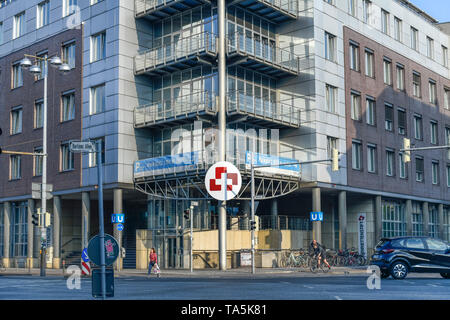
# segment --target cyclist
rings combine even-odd
[[[324,248],[314,239],[311,243],[311,250],[315,260],[316,258],[318,261],[318,267],[320,267],[321,259],[326,264],[329,269],[331,269],[331,267],[326,259],[326,253]]]

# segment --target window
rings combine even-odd
[[[367,146],[367,168],[368,172],[373,173],[377,172],[376,171],[376,146],[371,144]]]
[[[370,77],[374,78],[375,75],[374,70],[374,54],[371,50],[366,48],[365,53],[365,75]]]
[[[72,120],[75,118],[75,92],[73,91],[69,91],[71,92],[66,92],[62,94],[61,101],[61,122]]]
[[[389,237],[402,236],[406,235],[405,205],[403,202],[398,201],[394,201],[384,200],[382,203],[382,237]]]
[[[338,149],[338,143],[337,145],[338,140],[337,138],[329,136],[327,136],[327,155],[329,159],[332,158],[332,150],[334,149]]]
[[[431,121],[430,124],[430,139],[431,144],[438,144],[438,123],[435,121]]]
[[[424,180],[424,161],[422,157],[417,157],[415,158],[416,164],[416,181],[419,182],[423,182]]]
[[[12,202],[11,209],[11,233],[10,237],[11,241],[10,257],[27,257],[28,239],[28,221],[27,202]]]
[[[425,249],[425,247],[423,242],[421,239],[417,239],[409,238],[411,239],[406,239],[406,243],[405,246],[406,248],[415,249]]]
[[[63,0],[63,17],[71,15],[76,12],[77,0]]]
[[[325,58],[328,60],[335,62],[336,60],[336,49],[337,51],[336,44],[336,36],[333,35],[327,32],[325,32]]]
[[[63,44],[62,49],[62,58],[64,62],[68,64],[70,68],[75,68],[75,60],[76,46],[75,42],[69,42],[71,43]]]
[[[448,88],[444,88],[444,108],[446,109],[450,109],[450,89]]]
[[[104,59],[106,56],[106,34],[105,32],[101,32],[91,37],[91,62],[93,62]]]
[[[35,79],[36,81],[44,79],[48,74],[48,63],[46,60],[48,57],[48,52],[42,52],[37,54],[37,57],[41,59],[37,59],[37,65],[40,67],[41,71],[40,73],[35,76]]]
[[[350,42],[349,50],[350,64],[350,69],[355,71],[359,71],[359,45],[353,42]]]
[[[438,237],[438,210],[436,205],[429,205],[429,236],[434,238]],[[429,245],[428,242],[427,240],[427,244]]]
[[[25,34],[26,21],[25,20],[25,11],[14,16],[13,35],[13,39],[15,39]]]
[[[333,86],[327,84],[326,87],[326,101],[327,111],[335,113],[336,112],[337,92],[337,88]]]
[[[450,165],[447,165],[446,171],[447,173],[447,187],[450,187]]]
[[[413,95],[420,98],[421,96],[421,77],[420,73],[414,72],[413,73]]]
[[[445,143],[447,146],[450,145],[450,129],[449,127],[445,127]],[[448,148],[447,155],[447,159],[450,160],[450,151]]]
[[[352,144],[352,168],[356,170],[361,170],[361,142],[357,141],[353,141]]]
[[[444,251],[447,249],[447,245],[443,242],[439,240],[435,239],[431,239],[427,238],[429,239],[425,239],[426,243],[427,243],[428,249],[433,250],[440,251]]]
[[[415,139],[420,140],[422,140],[422,117],[419,115],[414,115],[414,135]]]
[[[431,59],[434,59],[434,40],[432,38],[428,37],[427,38],[426,40],[427,44],[427,57]]]
[[[359,93],[353,92],[351,94],[351,118],[354,120],[361,120],[361,98]]]
[[[423,236],[423,214],[422,207],[421,203],[414,201],[412,201],[412,235],[417,237],[418,236]]]
[[[406,135],[406,126],[407,122],[406,117],[406,111],[402,109],[398,109],[398,133],[401,135]]]
[[[22,68],[19,61],[12,66],[12,89],[20,87],[23,85],[23,73]]]
[[[443,223],[443,231],[444,235],[443,240],[446,240],[448,243],[450,240],[450,212],[449,207],[445,206],[444,205]]]
[[[357,0],[348,0],[349,2],[349,14],[355,17],[357,17]]]
[[[367,124],[372,125],[376,125],[376,112],[375,107],[376,109],[376,104],[374,98],[369,97],[367,98],[366,99],[366,120]]]
[[[16,107],[11,110],[11,130],[10,134],[12,135],[21,133],[22,131],[22,118],[23,110],[21,106],[17,107]]]
[[[405,90],[405,70],[403,65],[399,64],[398,63],[396,68],[397,84],[397,89],[403,91]]]
[[[446,67],[448,67],[448,63],[449,59],[448,54],[448,48],[444,46],[441,46],[442,50],[442,64]]]
[[[430,79],[429,82],[429,102],[432,104],[437,104],[437,94],[436,83],[434,80]]]
[[[385,103],[385,130],[389,131],[393,131],[393,127],[394,115],[393,106],[390,104]]]
[[[386,34],[389,35],[389,12],[386,11],[382,9],[381,12],[381,31]]]
[[[36,22],[37,24],[36,28],[38,29],[48,24],[49,23],[50,11],[50,2],[47,0],[48,1],[41,2],[37,7],[37,20]]]
[[[98,138],[91,141],[95,143],[95,146],[97,146],[97,141],[101,140],[102,152],[101,150],[102,156],[102,164],[106,163],[105,162],[105,139],[103,136],[102,138]],[[98,159],[96,151],[95,153],[89,153],[89,167],[96,167],[98,163]]]
[[[394,39],[401,42],[402,40],[402,20],[397,17],[394,17]]]
[[[90,107],[90,114],[94,114],[102,112],[105,110],[105,86],[103,83],[102,85],[96,86],[91,88],[90,93],[90,102],[91,100]]]
[[[10,180],[16,180],[21,179],[21,156],[19,155],[11,155],[10,158]]]
[[[393,150],[386,150],[386,175],[389,176],[394,176],[395,169],[394,166],[394,160],[395,154]]]
[[[363,21],[366,23],[370,23],[371,9],[371,1],[367,0],[363,0]]]
[[[35,129],[44,127],[43,126],[44,107],[43,100],[41,99],[35,101],[34,110],[34,127]]]
[[[407,178],[406,163],[404,162],[403,153],[399,153],[399,176],[401,179],[405,179]]]
[[[391,76],[392,70],[391,65],[391,61],[386,58],[383,61],[384,79],[384,83],[387,85],[391,85],[392,83],[392,74]]]
[[[418,30],[413,27],[411,27],[411,48],[417,51],[418,51]]]
[[[91,0],[91,5],[93,5],[103,1],[104,0]]]
[[[439,161],[434,160],[433,162],[432,160],[431,172],[432,170],[432,184],[437,185],[439,182]]]
[[[60,157],[61,161],[60,166],[60,171],[69,171],[74,169],[74,156],[69,147],[69,143],[62,143],[60,149]]]
[[[43,157],[41,156],[34,156],[34,176],[40,176],[42,175],[43,161],[42,162]],[[34,148],[34,153],[42,153],[43,151],[42,147],[38,147]]]

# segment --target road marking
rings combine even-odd
[[[403,281],[406,283],[411,284],[416,284],[414,282],[406,280]]]
[[[280,283],[284,284],[288,284],[289,285],[293,283],[289,282],[281,281]]]
[[[314,287],[305,285],[302,285],[305,287],[310,289],[314,289]]]
[[[343,300],[341,297],[337,296],[334,297],[338,300]]]
[[[441,286],[439,286],[434,284],[427,284],[428,286],[437,287],[437,288]]]

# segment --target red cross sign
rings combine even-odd
[[[219,162],[210,167],[206,174],[205,179],[205,185],[208,192],[215,199],[223,201],[230,200],[236,197],[241,188],[242,180],[239,170],[232,164],[228,162],[224,161],[223,162]]]

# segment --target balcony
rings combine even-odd
[[[170,100],[167,100],[135,108],[134,113],[134,124],[135,128],[153,127],[160,126],[167,126],[167,124],[173,125],[185,123],[191,121],[195,117],[200,116],[215,115],[217,111],[214,98],[210,92],[202,91],[203,92],[193,93]]]
[[[154,21],[165,18],[183,11],[187,10],[205,3],[208,4],[211,2],[208,0],[135,0],[135,16],[138,18],[144,17],[152,21]]]
[[[200,63],[209,64],[214,62],[216,55],[216,35],[207,32],[203,32],[192,36],[180,39],[169,44],[142,52],[137,55],[134,60],[136,75],[146,74],[154,76],[159,76],[170,73],[193,67]]]
[[[293,100],[283,102],[277,101],[270,101],[270,99],[264,97],[250,96],[241,91],[233,91],[228,94],[227,114],[230,116],[247,116],[246,122],[255,124],[271,128],[278,128],[287,127],[296,128],[300,127],[300,110],[294,106]]]
[[[237,32],[228,36],[228,42],[227,50],[228,56],[228,65],[237,64],[241,65],[244,67],[249,68],[264,74],[275,77],[294,76],[298,75],[300,72],[300,60],[298,56],[287,50],[272,46],[267,43],[263,43],[260,38],[249,37],[243,34]]]
[[[298,0],[236,0],[231,3],[244,8],[250,11],[275,23],[281,23],[293,19],[297,19],[298,15]]]

